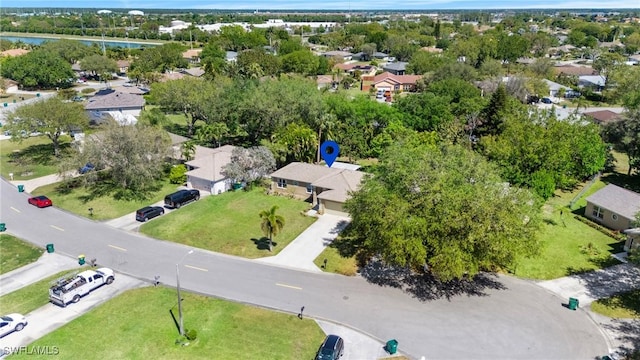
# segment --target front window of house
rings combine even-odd
[[[603,219],[604,213],[603,209],[597,206],[594,206],[592,214],[594,218]]]
[[[286,188],[287,186],[287,184],[286,179],[278,179],[278,182],[277,187],[280,188]]]

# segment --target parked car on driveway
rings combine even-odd
[[[541,101],[542,103],[547,104],[552,104],[553,102],[550,98],[544,97],[546,98],[542,98]]]
[[[315,360],[337,360],[343,356],[344,347],[344,343],[343,339],[339,336],[335,335],[328,335],[323,342],[318,351]]]
[[[136,220],[138,221],[145,222],[151,219],[164,214],[165,211],[164,208],[157,206],[147,206],[136,211]]]
[[[14,313],[6,315],[0,317],[0,338],[5,336],[15,331],[21,331],[28,323],[26,317],[23,315]]]
[[[78,169],[78,172],[81,174],[86,174],[86,173],[95,169],[95,167],[92,163],[88,162],[82,167]]]
[[[52,206],[52,201],[48,198],[45,196],[35,196],[37,197],[32,197],[28,199],[29,204],[31,204],[38,207],[38,208],[42,208]]]
[[[195,189],[184,189],[186,190],[181,190],[171,194],[167,195],[164,200],[165,207],[170,208],[179,208],[183,205],[192,201],[196,201],[200,199],[200,194],[199,190]]]

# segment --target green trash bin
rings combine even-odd
[[[47,253],[53,253],[54,251],[54,245],[51,243],[47,244],[46,243],[46,247]]]
[[[86,255],[79,255],[78,257],[78,261],[79,265],[84,265],[86,263],[85,256]]]
[[[24,192],[24,185],[17,185],[18,191],[20,192]]]
[[[392,355],[396,353],[397,351],[398,341],[394,339],[387,341],[386,346],[386,350],[388,353]]]
[[[233,186],[233,190],[236,191],[240,190],[242,188],[242,184],[240,183],[234,183]]]
[[[6,224],[4,223],[0,223],[0,232],[2,232],[6,231]]]
[[[575,310],[578,308],[579,304],[579,300],[575,298],[569,298],[568,308],[571,310]]]

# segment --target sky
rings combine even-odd
[[[378,0],[327,0],[323,1],[303,0],[248,0],[240,1],[218,0],[188,0],[184,1],[166,0],[95,0],[88,2],[84,0],[57,0],[53,2],[49,0],[2,0],[2,7],[33,8],[98,8],[153,9],[239,9],[266,11],[271,10],[350,10],[418,10],[441,9],[524,9],[528,8],[561,9],[587,9],[640,8],[640,0],[583,1],[577,0],[530,0],[524,1],[502,0],[407,0],[400,1]]]

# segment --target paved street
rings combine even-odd
[[[41,246],[54,242],[58,253],[74,257],[80,254],[97,259],[99,265],[113,268],[117,271],[150,281],[156,276],[167,285],[175,286],[175,264],[181,261],[181,284],[185,289],[222,298],[286,311],[297,314],[301,306],[305,306],[306,316],[342,323],[372,335],[382,341],[394,338],[399,342],[399,350],[415,358],[425,356],[430,359],[538,359],[551,357],[565,359],[590,359],[608,352],[607,341],[585,311],[569,311],[561,305],[565,300],[531,282],[504,276],[490,277],[476,287],[446,296],[413,290],[414,296],[392,286],[375,285],[361,278],[299,271],[202,250],[187,255],[190,248],[179,244],[156,240],[91,221],[54,208],[39,209],[27,204],[27,194],[17,192],[16,188],[5,181],[0,181],[0,220],[7,224],[8,231]]]

